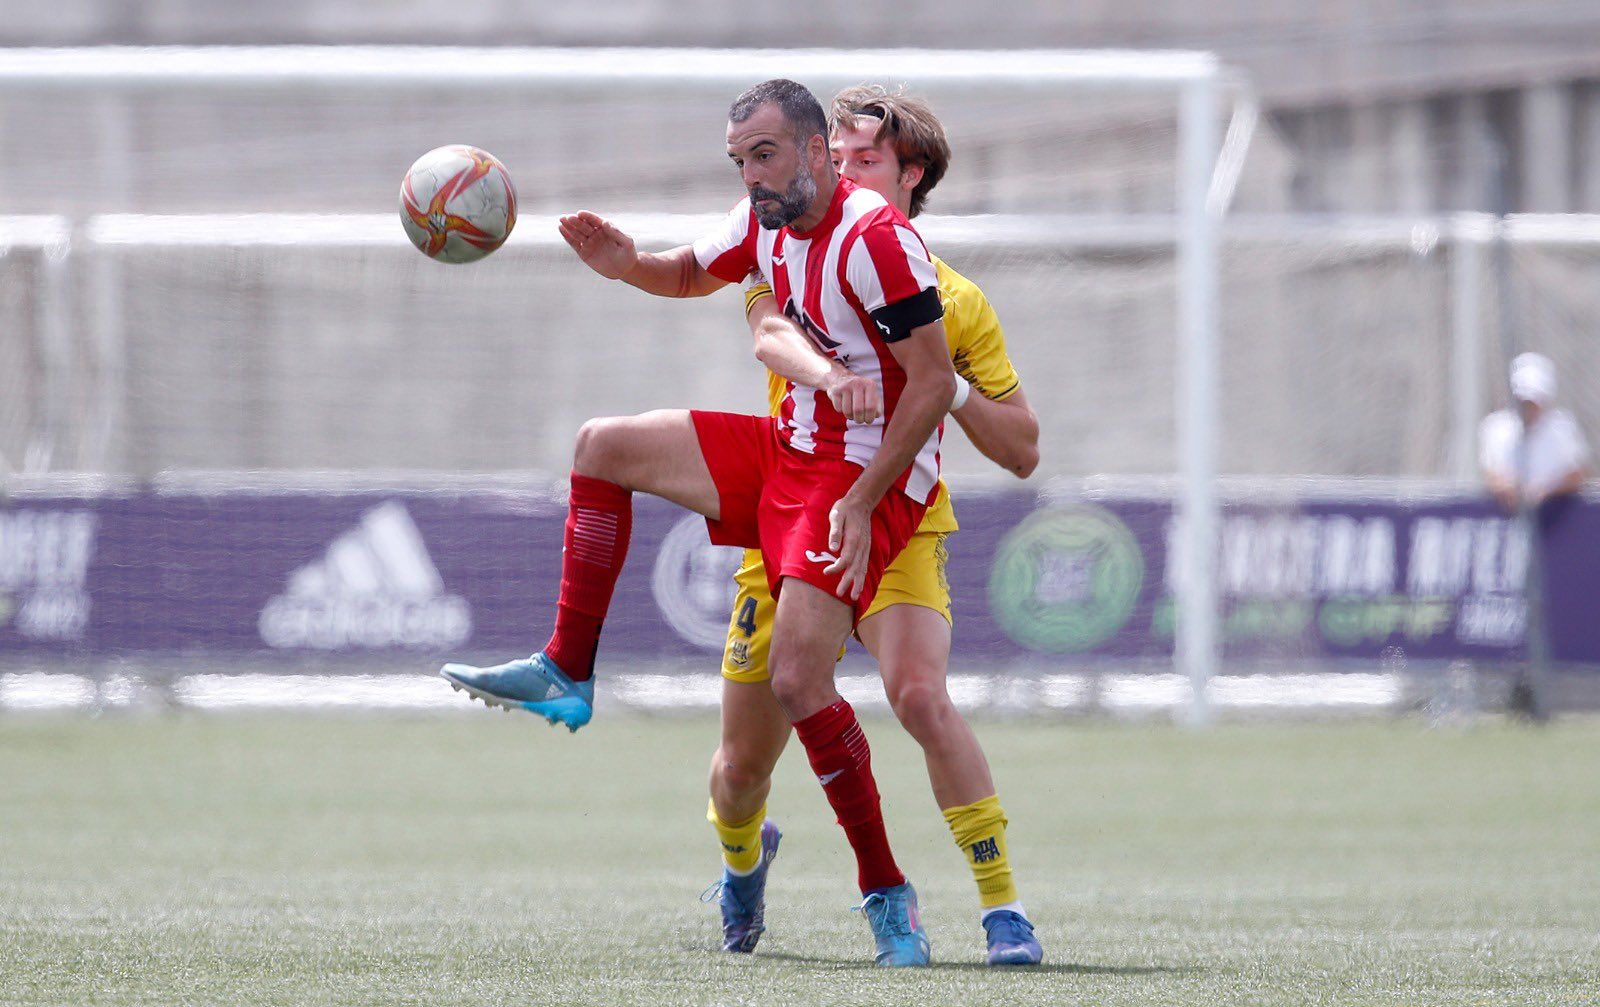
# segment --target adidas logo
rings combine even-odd
[[[403,504],[390,500],[365,512],[355,528],[342,534],[327,546],[323,557],[290,573],[286,590],[269,601],[257,621],[261,639],[273,648],[330,650],[396,648],[439,648],[459,645],[471,635],[471,610],[464,598],[446,593],[420,532]]]

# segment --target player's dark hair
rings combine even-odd
[[[736,98],[729,110],[728,119],[735,124],[745,122],[763,105],[770,103],[777,105],[788,123],[792,126],[797,146],[804,146],[812,136],[828,137],[827,119],[819,100],[804,86],[791,80],[779,78],[765,81],[750,88]]]
[[[863,84],[843,90],[834,98],[829,129],[857,129],[863,116],[878,120],[873,140],[878,143],[889,141],[902,167],[919,164],[923,169],[923,176],[911,193],[909,217],[916,217],[923,209],[931,192],[946,173],[951,157],[951,152],[942,124],[925,100],[906,94],[903,88],[892,91],[876,84]]]

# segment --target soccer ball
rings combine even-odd
[[[405,232],[414,245],[431,258],[448,263],[467,263],[483,258],[506,241],[516,221],[516,195],[509,174],[498,160],[481,149],[465,145],[448,145],[430,151],[417,160],[404,175],[400,193],[400,217]]]

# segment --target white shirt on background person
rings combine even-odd
[[[1572,414],[1565,409],[1546,408],[1525,437],[1523,420],[1516,409],[1508,408],[1491,413],[1481,421],[1479,429],[1480,464],[1484,472],[1514,484],[1526,497],[1542,497],[1587,463],[1590,452],[1581,430]]]

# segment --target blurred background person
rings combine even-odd
[[[1509,378],[1514,405],[1486,415],[1479,428],[1480,465],[1487,488],[1503,509],[1512,514],[1523,508],[1540,512],[1541,524],[1554,519],[1561,508],[1544,506],[1567,501],[1580,491],[1588,473],[1589,448],[1573,414],[1554,406],[1557,390],[1556,366],[1543,354],[1530,352],[1518,355],[1511,364]]]

